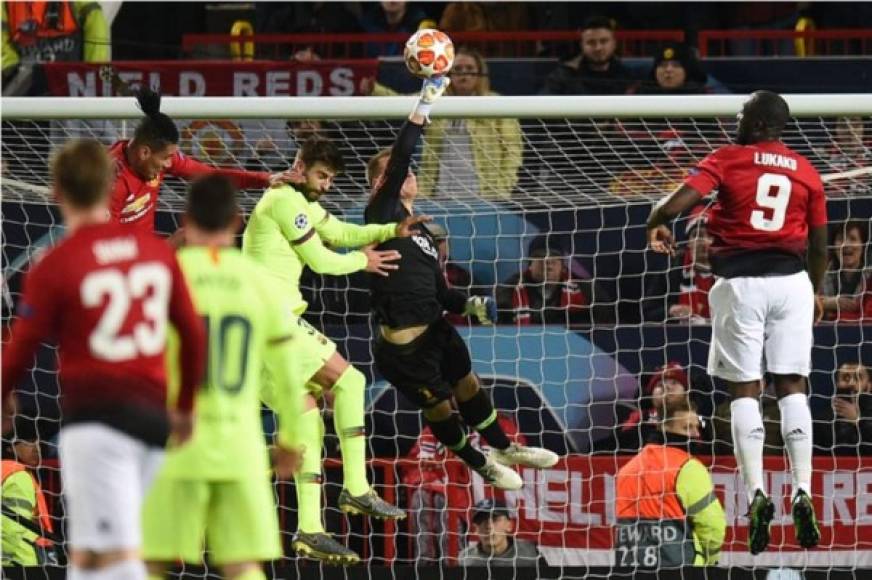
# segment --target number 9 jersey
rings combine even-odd
[[[746,145],[724,146],[707,156],[698,166],[691,170],[685,184],[705,196],[714,190],[718,192],[707,230],[714,240],[710,250],[713,273],[725,277],[793,274],[803,270],[809,229],[827,224],[826,201],[820,176],[808,160],[779,141],[769,141]]]

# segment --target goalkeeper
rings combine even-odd
[[[299,413],[303,398],[290,399],[295,372],[292,321],[281,315],[282,304],[276,297],[271,277],[234,248],[234,237],[241,224],[235,189],[227,177],[213,174],[191,184],[185,218],[187,246],[179,252],[179,261],[191,288],[196,309],[205,322],[208,336],[208,365],[206,378],[196,400],[197,423],[190,443],[169,450],[164,464],[147,496],[143,513],[144,553],[151,579],[163,577],[167,567],[179,561],[200,564],[206,539],[212,562],[221,568],[225,578],[241,580],[265,580],[260,562],[276,559],[282,555],[276,507],[268,471],[268,457],[260,417],[260,381],[263,362],[268,360],[284,388],[281,396],[284,412]],[[276,457],[290,475],[296,455],[286,447],[277,446]],[[280,416],[280,443],[291,438],[284,434],[293,423],[286,415]]]
[[[436,242],[426,226],[418,222],[411,237],[387,241],[378,247],[400,253],[399,271],[391,276],[372,280],[372,304],[381,331],[374,348],[375,362],[380,373],[411,402],[420,408],[434,436],[495,487],[508,490],[521,489],[523,479],[508,465],[522,465],[538,468],[550,467],[558,461],[557,455],[550,451],[512,443],[501,428],[493,405],[472,370],[470,354],[464,341],[443,315],[445,310],[466,316],[476,316],[481,323],[492,324],[497,316],[492,298],[468,297],[460,291],[448,288],[440,266]],[[392,148],[376,154],[367,165],[367,179],[373,193],[364,215],[368,224],[381,224],[411,219],[417,190],[416,177],[408,168],[433,102],[446,90],[450,79],[441,77],[426,80],[416,107],[402,128]],[[487,456],[471,445],[466,435],[466,426],[474,427],[494,450]],[[462,421],[452,410],[451,399],[455,399]]]
[[[343,489],[339,497],[339,507],[342,511],[385,519],[403,519],[404,512],[380,498],[367,481],[364,412],[365,376],[336,352],[336,345],[301,318],[307,306],[299,290],[299,279],[305,265],[320,274],[342,275],[364,270],[385,277],[398,267],[393,262],[400,258],[399,252],[368,249],[339,254],[327,249],[322,240],[334,247],[358,247],[383,242],[394,237],[411,235],[413,226],[428,218],[408,217],[396,223],[362,226],[342,222],[327,212],[317,201],[331,188],[334,177],[343,169],[343,160],[336,146],[329,140],[313,136],[299,149],[292,171],[294,184],[268,189],[255,207],[243,236],[243,253],[264,265],[280,284],[281,291],[287,298],[287,316],[295,321],[294,354],[298,370],[297,383],[306,385],[304,411],[296,418],[293,444],[304,448],[301,470],[295,477],[299,514],[299,529],[291,545],[298,553],[324,561],[351,564],[359,560],[358,555],[340,544],[324,531],[321,516],[321,455],[324,424],[316,401],[327,388],[334,394],[334,419],[342,455]],[[267,400],[278,382],[270,380],[265,387]]]

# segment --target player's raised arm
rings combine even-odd
[[[402,206],[404,185],[410,174],[409,170],[411,159],[422,133],[424,125],[428,122],[429,114],[433,104],[444,92],[451,82],[447,77],[429,78],[424,81],[419,99],[407,121],[402,127],[391,149],[385,150],[372,158],[367,167],[367,181],[374,193],[366,209],[365,216],[366,223],[388,223],[396,221],[396,217]],[[378,180],[373,177],[380,174]],[[384,171],[378,171],[384,166]]]

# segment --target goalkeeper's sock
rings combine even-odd
[[[322,463],[322,446],[324,430],[324,426],[320,411],[317,407],[302,414],[295,422],[294,437],[294,445],[304,447],[302,463],[300,470],[294,477],[298,504],[298,530],[308,533],[320,533],[324,532],[321,517],[322,483],[321,467]]]
[[[365,376],[353,366],[349,366],[336,382],[332,389],[335,396],[334,405],[334,418],[335,428],[340,441],[343,470],[343,487],[354,497],[361,496],[370,490],[366,468],[366,435],[364,421]]]
[[[744,481],[750,505],[753,501],[756,491],[759,490],[767,496],[763,481],[763,452],[765,433],[758,400],[750,397],[740,397],[731,402],[731,429],[734,447],[734,453]]]
[[[465,422],[481,434],[487,443],[492,447],[499,450],[505,450],[511,445],[511,441],[507,437],[497,419],[497,414],[489,397],[480,387],[473,397],[466,401],[457,401],[457,407]]]
[[[435,421],[426,420],[436,438],[474,469],[479,469],[485,465],[487,460],[483,453],[471,445],[465,433],[462,425],[457,415],[453,413],[448,419],[441,421]]]
[[[791,468],[793,488],[793,498],[801,489],[811,498],[812,452],[812,419],[806,395],[802,393],[794,393],[781,398],[778,402],[781,416],[781,432],[787,451]]]

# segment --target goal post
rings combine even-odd
[[[816,449],[814,496],[825,539],[818,551],[799,551],[789,524],[789,472],[776,441],[767,439],[766,478],[778,508],[771,548],[756,559],[747,554],[746,500],[723,429],[715,429],[727,395],[704,374],[710,331],[705,313],[675,314],[683,289],[693,282],[694,222],[683,216],[673,225],[681,252],[675,259],[653,254],[645,246],[645,220],[652,204],[680,184],[689,169],[711,151],[731,141],[745,95],[445,97],[436,104],[413,162],[421,192],[415,208],[446,229],[448,283],[474,293],[497,297],[501,322],[494,327],[470,326],[462,318],[454,320],[469,345],[475,368],[502,415],[531,444],[543,445],[565,456],[555,468],[539,472],[523,469],[524,490],[499,496],[511,506],[519,538],[534,542],[551,565],[608,565],[613,562],[614,476],[628,456],[617,451],[633,427],[632,418],[653,370],[675,361],[687,372],[687,386],[706,422],[707,462],[727,513],[728,530],[721,562],[730,566],[853,567],[872,564],[872,524],[867,513],[872,457]],[[408,521],[393,527],[344,520],[335,507],[339,491],[337,451],[328,443],[325,484],[327,528],[368,558],[368,565],[437,561],[456,563],[459,551],[476,537],[470,523],[470,506],[494,492],[452,461],[440,471],[421,456],[410,456],[422,427],[419,415],[374,370],[366,275],[325,277],[308,274],[303,278],[310,320],[338,343],[341,353],[366,373],[369,444],[376,484],[412,513]],[[348,167],[322,201],[337,216],[360,223],[369,192],[364,173],[368,158],[391,144],[415,100],[405,97],[270,98],[164,97],[161,110],[178,121],[184,152],[212,164],[271,171],[288,168],[301,141],[314,132],[337,140]],[[40,248],[53,244],[63,233],[48,176],[49,154],[67,138],[91,136],[107,143],[130,137],[141,113],[132,98],[3,98],[2,107],[3,319],[8,323],[20,291],[21,275]],[[872,94],[790,94],[785,96],[792,113],[783,141],[810,160],[825,178],[831,224],[872,221]],[[872,367],[872,319],[856,318],[817,325],[810,381],[812,414],[820,428],[831,402],[840,365],[857,362]],[[29,380],[19,386],[25,415],[56,431],[60,417],[53,351],[44,350]],[[157,228],[167,234],[179,224],[185,185],[171,177],[162,182]],[[286,545],[296,523],[292,485],[279,484]],[[558,280],[541,273],[543,255],[560,263]],[[262,191],[241,192],[241,206],[250,212]],[[421,476],[445,483],[440,501],[435,486],[421,485]],[[57,474],[49,443],[45,473]],[[571,300],[549,295],[553,283]],[[48,487],[55,507],[60,487]],[[764,413],[769,429],[777,419]],[[543,311],[537,300],[553,300]]]

